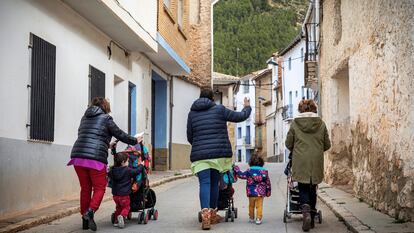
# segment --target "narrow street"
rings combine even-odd
[[[155,221],[151,220],[147,225],[138,225],[136,220],[129,221],[124,229],[119,231],[128,232],[163,232],[167,233],[176,232],[201,232],[199,224],[197,220],[198,200],[198,185],[196,177],[192,177],[163,185],[155,188],[158,201],[156,205],[159,211],[159,220]],[[248,210],[247,199],[245,195],[245,181],[239,180],[235,185],[235,203],[239,210],[239,218],[234,222],[222,223],[213,226],[212,231],[218,232],[301,232],[301,217],[295,216],[285,225],[282,220],[286,196],[286,181],[284,173],[283,175],[284,164],[276,164],[272,163],[266,165],[270,172],[272,184],[272,196],[264,201],[264,216],[262,225],[256,225],[248,223]],[[80,215],[73,215],[53,222],[48,225],[42,225],[24,232],[42,232],[46,233],[59,232],[86,232],[81,229]],[[332,212],[327,207],[319,201],[317,207],[323,211],[323,224],[317,224],[315,229],[309,232],[342,233],[349,232],[344,224],[338,220]],[[111,232],[118,231],[119,229],[112,226],[110,222],[110,216],[114,207],[114,202],[105,202],[95,217],[98,225],[98,232]]]

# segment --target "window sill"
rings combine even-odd
[[[163,6],[164,10],[167,14],[172,23],[174,24],[176,23],[175,16],[174,18],[173,14],[169,8],[164,4]]]
[[[53,144],[53,141],[48,141],[33,139],[27,139],[28,142],[34,143],[49,144]]]
[[[185,40],[189,39],[187,38],[187,34],[184,30],[180,25],[178,25],[178,29],[181,35],[182,35]]]

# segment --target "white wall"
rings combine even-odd
[[[282,56],[284,61],[283,66],[284,67],[282,72],[283,78],[282,82],[283,84],[283,97],[284,105],[289,105],[289,92],[292,92],[293,117],[297,116],[298,112],[297,109],[298,105],[302,98],[302,88],[304,85],[304,58],[301,58],[302,54],[301,53],[301,48],[305,53],[305,41],[303,40]],[[289,71],[289,58],[292,58],[291,64],[291,68]],[[306,87],[304,91],[306,97]]]
[[[122,6],[128,11],[130,12],[134,19],[138,21],[145,29],[146,30],[155,38],[156,38],[157,28],[157,22],[158,2],[157,0],[145,1],[118,0],[121,5]],[[109,0],[112,1],[114,0]]]
[[[249,149],[254,149],[255,143],[255,112],[256,108],[255,103],[255,88],[252,84],[252,80],[249,80],[249,92],[244,94],[244,86],[240,84],[239,91],[235,94],[236,107],[236,111],[240,111],[243,109],[244,99],[246,97],[250,99],[250,103],[251,105],[252,111],[249,118],[245,121],[236,124],[235,133],[236,150],[235,152],[237,158],[237,152],[240,148],[242,151],[242,162],[249,162],[246,159],[246,147],[243,140],[246,135],[246,125],[250,125],[251,148]],[[242,136],[239,140],[238,135],[238,128],[241,127],[242,131]]]
[[[0,202],[0,214],[33,207],[44,202],[55,201],[78,193],[79,188],[76,176],[72,168],[66,167],[70,154],[70,149],[76,139],[80,120],[87,107],[88,102],[89,64],[105,73],[106,81],[106,96],[111,103],[115,120],[123,129],[127,130],[127,109],[128,81],[133,82],[137,87],[137,126],[139,131],[146,129],[150,139],[151,125],[151,78],[150,74],[151,64],[147,58],[139,54],[133,54],[126,58],[123,52],[113,46],[111,59],[109,61],[106,48],[111,39],[97,29],[60,1],[44,0],[34,1],[0,1],[0,48],[2,52],[0,56],[0,69],[3,73],[0,77],[0,103],[5,111],[0,115],[0,178],[0,194],[3,198]],[[31,51],[28,47],[30,32],[56,46],[56,81],[54,142],[52,144],[28,143],[26,126],[29,106],[27,85],[30,79],[30,57]],[[115,74],[125,80],[114,94],[114,78]],[[19,184],[27,182],[28,177],[34,180],[29,182],[36,185],[21,186],[9,184]],[[145,109],[149,109],[148,115],[149,123],[145,126]],[[29,153],[13,148],[27,148],[34,151]],[[20,161],[29,161],[26,165]],[[122,104],[116,106],[115,101]],[[119,102],[115,98],[121,98]]]
[[[186,131],[188,114],[194,101],[199,98],[200,90],[197,86],[184,81],[178,78],[174,78],[173,85],[173,100],[174,104],[173,111],[173,122],[174,122],[172,130],[173,136],[172,134],[173,143],[184,144],[189,145],[187,140]]]
[[[106,94],[113,105],[113,80],[115,75],[131,81],[139,87],[145,83],[139,78],[142,73],[148,73],[149,61],[143,56],[138,63],[124,57],[122,52],[114,50],[111,60],[108,60],[106,47],[111,39],[97,30],[68,7],[58,1],[3,1],[0,9],[2,34],[7,36],[0,37],[0,46],[3,56],[7,55],[7,59],[3,58],[0,67],[3,72],[0,81],[0,93],[2,105],[8,110],[8,114],[3,114],[0,123],[0,136],[17,139],[25,140],[27,136],[26,127],[28,108],[28,93],[26,85],[30,79],[30,51],[27,47],[29,42],[29,36],[31,32],[56,46],[56,82],[55,127],[55,144],[72,145],[76,137],[80,119],[88,105],[88,83],[89,63],[106,74]],[[127,84],[124,88],[127,94]],[[137,102],[142,103],[140,97]]]

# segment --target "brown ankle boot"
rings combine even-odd
[[[220,223],[223,219],[223,217],[217,214],[218,210],[219,209],[210,209],[211,215],[211,224],[215,224]]]
[[[201,226],[202,230],[210,230],[211,226],[211,214],[209,210],[210,209],[204,208],[206,209],[202,209],[201,213],[202,217],[202,222]]]
[[[308,204],[304,204],[303,206],[302,204],[303,223],[302,230],[306,232],[310,230],[311,228],[311,223],[310,206]]]

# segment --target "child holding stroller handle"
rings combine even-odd
[[[114,225],[122,229],[125,225],[125,219],[128,215],[130,211],[130,195],[132,187],[131,179],[135,178],[139,174],[143,172],[144,166],[140,165],[136,168],[129,167],[129,157],[127,153],[120,152],[114,155],[114,166],[110,170],[108,176],[112,183],[112,189],[113,199],[116,205],[115,217],[115,221]]]
[[[271,184],[268,172],[264,167],[264,161],[261,157],[255,154],[251,157],[249,164],[249,169],[244,172],[240,171],[240,168],[237,166],[234,167],[234,171],[238,178],[247,180],[246,185],[246,189],[247,195],[249,199],[249,214],[250,222],[259,225],[263,222],[262,221],[263,213],[262,215],[263,207],[263,203],[264,197],[271,197]],[[255,217],[255,208],[256,210],[256,220]]]

